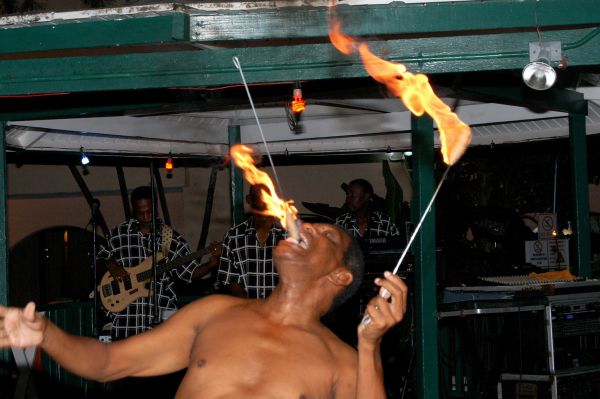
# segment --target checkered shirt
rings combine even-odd
[[[377,237],[399,236],[400,232],[396,226],[392,222],[390,216],[379,211],[374,211],[369,213],[369,218],[367,228],[363,236],[360,235],[360,231],[355,217],[349,212],[342,215],[335,219],[335,224],[349,232],[352,236],[358,239],[363,239]]]
[[[224,239],[218,274],[218,280],[223,285],[227,285],[233,282],[242,286],[246,291],[249,298],[266,298],[278,283],[278,275],[273,265],[272,254],[273,249],[279,241],[286,238],[286,234],[283,229],[275,225],[270,229],[265,245],[261,248],[253,223],[252,217],[229,230]]]
[[[106,246],[99,246],[98,259],[112,259],[120,266],[126,268],[135,267],[147,258],[152,256],[152,249],[151,234],[143,235],[139,228],[139,222],[134,218],[115,227],[108,237]],[[125,309],[119,313],[109,313],[113,325],[111,333],[116,340],[140,333],[149,329],[154,325],[154,294],[147,297],[142,297],[135,300]],[[191,282],[193,270],[199,265],[196,261],[191,261],[158,276],[158,283],[157,298],[160,312],[177,309],[177,298],[174,289],[175,277],[187,283]],[[188,245],[181,235],[174,231],[167,257],[168,262],[191,253]],[[160,224],[157,228],[156,241],[156,251],[161,252],[162,248],[161,229]]]

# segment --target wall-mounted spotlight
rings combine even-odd
[[[84,151],[83,147],[80,147],[80,154],[81,158],[80,159],[81,165],[85,166],[89,164],[90,162],[89,158],[88,157]]]
[[[525,84],[529,87],[535,90],[546,90],[552,87],[557,79],[557,73],[553,66],[564,67],[564,59],[562,55],[561,41],[539,42],[533,42],[529,43],[529,54],[530,62],[522,69],[522,77]]]

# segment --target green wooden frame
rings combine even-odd
[[[166,11],[0,27],[0,96],[28,96],[42,93],[104,93],[117,90],[157,89],[156,88],[217,87],[241,83],[239,74],[231,61],[237,55],[243,67],[248,83],[367,77],[361,61],[356,57],[346,57],[331,46],[327,36],[328,7],[283,7],[278,9]],[[337,12],[345,32],[368,42],[374,52],[389,60],[404,63],[412,72],[437,73],[519,70],[529,61],[528,43],[538,41],[538,31],[544,41],[561,41],[562,51],[569,61],[569,68],[600,65],[600,8],[596,0],[494,0],[423,4],[386,3],[385,5],[339,6]],[[435,276],[426,264],[435,265],[434,222],[423,225],[422,237],[415,247],[416,256],[424,267],[419,269],[417,282],[421,295],[418,309],[420,398],[437,398],[437,339],[435,318]],[[421,209],[432,191],[432,124],[427,119],[413,119],[413,140],[419,164],[415,171],[417,209]],[[5,200],[0,198],[0,301],[6,303],[8,297]],[[111,105],[110,102],[74,109],[57,107],[47,112],[36,110],[37,117],[49,118],[74,113],[124,111],[144,104]],[[581,112],[572,117],[572,139],[576,158],[586,148],[580,132],[586,128]],[[582,214],[586,206],[584,192],[588,189],[579,178],[576,190],[578,222],[585,224]],[[239,215],[241,198],[240,177],[232,173],[234,211]],[[15,97],[13,115],[4,115],[5,120],[31,111],[21,98]],[[0,170],[0,189],[3,199],[6,193],[4,167]],[[230,129],[230,143],[238,141],[239,127]],[[574,164],[574,170],[583,171],[582,161]],[[589,251],[584,242],[582,251]]]

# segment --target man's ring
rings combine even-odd
[[[379,309],[380,309],[378,305],[375,305],[375,310],[379,311]]]

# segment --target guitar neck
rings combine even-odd
[[[158,264],[156,270],[156,274],[160,275],[169,271],[181,265],[192,261],[199,257],[200,257],[209,252],[210,252],[210,249],[207,248],[197,251],[185,256],[166,263]],[[152,266],[150,257],[150,265],[149,269],[143,272],[137,274],[138,281],[143,281],[151,279],[153,276]]]

